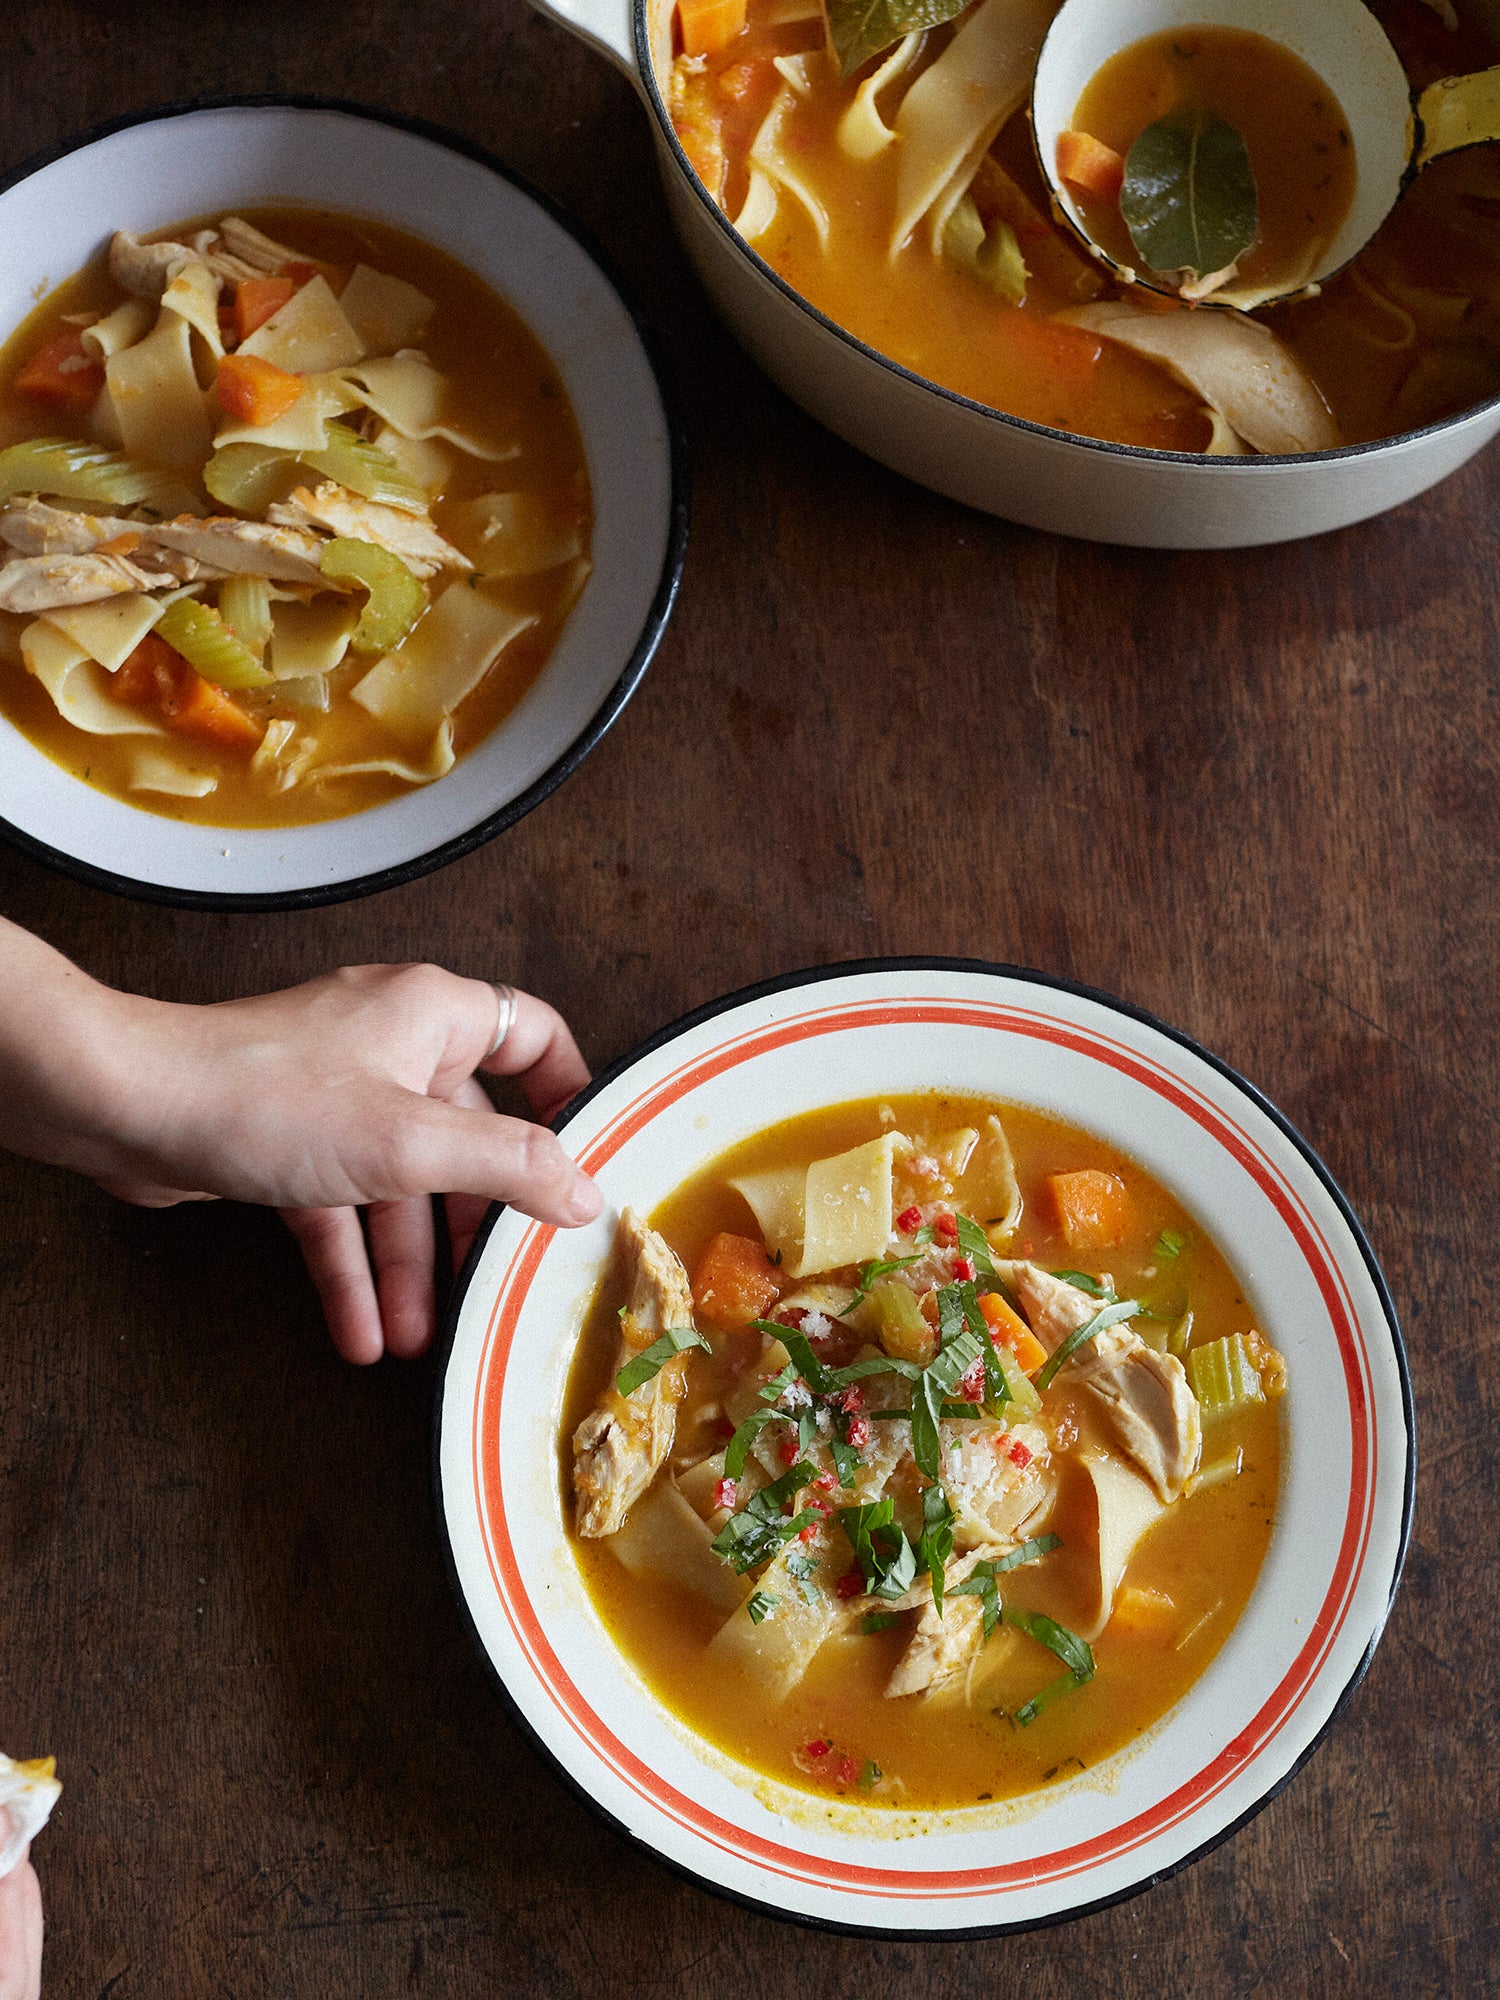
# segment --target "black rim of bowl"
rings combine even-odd
[[[441,1467],[442,1427],[447,1377],[461,1313],[483,1250],[506,1205],[492,1204],[452,1285],[437,1342],[431,1445],[435,1514],[442,1561],[464,1628],[512,1720],[573,1794],[617,1833],[675,1876],[749,1911],[831,1934],[893,1942],[928,1943],[982,1940],[1045,1929],[1123,1904],[1192,1865],[1228,1840],[1287,1788],[1338,1722],[1367,1671],[1392,1609],[1412,1531],[1417,1454],[1414,1408],[1408,1360],[1394,1302],[1370,1242],[1342,1189],[1313,1146],[1270,1100],[1228,1063],[1144,1009],[1085,984],[1024,967],[972,958],[913,955],[848,961],[774,977],[750,985],[687,1012],[611,1064],[554,1119],[552,1130],[562,1132],[583,1107],[637,1063],[699,1026],[745,1003],[841,979],[884,973],[955,973],[1022,982],[1092,1002],[1148,1028],[1195,1057],[1241,1092],[1290,1142],[1336,1205],[1352,1237],[1376,1291],[1393,1347],[1407,1437],[1399,1538],[1386,1602],[1360,1658],[1323,1722],[1288,1769],[1230,1823],[1164,1869],[1149,1872],[1120,1891],[1028,1920],[963,1927],[888,1927],[854,1923],[786,1910],[767,1900],[722,1885],[689,1864],[663,1854],[646,1835],[634,1832],[598,1801],[540,1736],[514,1698],[480,1636],[460,1581],[448,1526]]]
[[[661,341],[609,257],[557,203],[482,147],[432,122],[351,101],[314,95],[263,93],[195,96],[117,117],[34,155],[0,179],[0,196],[50,165],[122,131],[138,126],[220,111],[288,110],[338,114],[419,137],[479,164],[524,195],[577,243],[614,291],[633,326],[655,382],[667,429],[670,486],[667,544],[655,593],[641,630],[620,673],[579,735],[523,792],[469,828],[416,857],[369,874],[284,890],[238,892],[197,890],[147,882],[88,863],[0,817],[0,836],[34,859],[89,886],[147,903],[199,910],[257,912],[308,909],[354,900],[409,883],[470,853],[519,821],[569,779],[614,723],[643,679],[668,625],[680,582],[688,539],[690,480],[688,449],[678,393]],[[225,827],[228,837],[245,830]]]
[[[1130,460],[1191,465],[1216,478],[1265,477],[1284,467],[1345,463],[1457,429],[1500,408],[1500,392],[1455,415],[1390,437],[1318,452],[1244,457],[1218,457],[1121,444],[1059,429],[989,406],[920,374],[868,344],[797,292],[737,231],[704,186],[688,160],[675,131],[652,64],[646,0],[633,0],[632,23],[635,63],[659,138],[665,143],[695,199],[717,229],[764,282],[842,344],[899,379],[991,423],[1076,447],[1082,452]]]

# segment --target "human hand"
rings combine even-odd
[[[500,1008],[495,987],[427,965],[346,968],[286,991],[210,1006],[163,1004],[103,988],[23,932],[0,928],[0,1143],[86,1172],[119,1197],[145,1206],[221,1197],[277,1206],[299,1240],[339,1352],[355,1362],[419,1353],[432,1338],[434,1310],[432,1193],[446,1193],[455,1254],[465,1251],[490,1199],[503,1199],[548,1222],[576,1226],[598,1213],[601,1195],[545,1127],[495,1114],[475,1071],[518,1077],[537,1117],[550,1118],[589,1078],[563,1018],[543,1001],[517,993],[514,1020],[500,1049],[491,1054]],[[368,1251],[356,1210],[367,1211]]]
[[[38,1877],[25,1854],[19,1863],[0,1879],[0,2000],[40,2000],[43,1928],[42,1907]]]

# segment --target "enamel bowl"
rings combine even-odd
[[[1266,545],[1341,528],[1402,504],[1446,477],[1500,432],[1500,396],[1419,431],[1373,443],[1302,456],[1229,458],[1154,451],[1088,439],[999,412],[922,378],[846,331],[795,292],[733,228],[691,169],[668,112],[675,0],[531,0],[626,73],[646,108],[673,223],[709,294],[740,343],[779,386],[826,427],[900,474],[970,506],[1036,528],[1106,543],[1188,549]],[[1152,11],[1140,0],[1100,0],[1101,15],[1133,14],[1148,33]],[[1500,25],[1500,0],[1465,0],[1465,7]]]
[[[1409,1529],[1415,1450],[1405,1358],[1393,1309],[1374,1257],[1345,1200],[1311,1149],[1250,1085],[1181,1036],[1114,1000],[1031,973],[952,960],[904,960],[824,969],[751,989],[686,1017],[617,1066],[572,1106],[558,1129],[608,1195],[600,1221],[577,1232],[544,1227],[513,1211],[495,1210],[473,1249],[450,1314],[435,1423],[436,1479],[455,1586],[477,1643],[518,1717],[583,1796],[611,1821],[702,1885],[781,1916],[873,1934],[947,1938],[1035,1926],[1116,1900],[1157,1881],[1230,1834],[1290,1779],[1361,1677],[1387,1616]],[[938,1087],[1036,1105],[1101,1134],[1157,1176],[1216,1239],[1244,1284],[1256,1323],[1287,1357],[1291,1386],[1283,1406],[1284,1487],[1274,1536],[1249,1607],[1207,1672],[1144,1740],[1086,1775],[1019,1802],[920,1816],[808,1797],[742,1768],[673,1720],[618,1652],[584,1589],[567,1537],[557,1440],[569,1361],[622,1205],[648,1212],[691,1172],[763,1126],[829,1102]]]
[[[94,256],[117,226],[145,232],[194,215],[253,205],[306,205],[371,216],[429,240],[465,263],[509,302],[549,354],[565,385],[587,450],[595,513],[592,574],[544,670],[512,714],[443,779],[376,808],[319,824],[255,830],[194,825],[133,808],[74,779],[0,717],[0,829],[31,854],[99,886],[174,905],[276,909],[335,901],[405,882],[472,849],[525,814],[575,769],[623,708],[648,666],[669,616],[686,545],[686,462],[671,392],[633,307],[568,221],[484,154],[438,131],[347,105],[261,98],[149,112],[24,166],[0,187],[0,327],[8,333],[46,292]]]

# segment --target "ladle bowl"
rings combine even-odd
[[[1364,0],[1145,0],[1064,0],[1042,45],[1032,91],[1033,130],[1039,163],[1058,210],[1088,249],[1121,279],[1175,296],[1175,286],[1160,274],[1121,265],[1092,237],[1084,210],[1058,172],[1058,140],[1073,125],[1078,104],[1089,84],[1113,57],[1142,40],[1175,30],[1215,27],[1249,31],[1287,48],[1323,80],[1343,110],[1355,151],[1357,178],[1354,199],[1339,231],[1311,260],[1279,282],[1248,287],[1230,283],[1203,303],[1248,310],[1317,288],[1345,267],[1374,237],[1416,174],[1436,156],[1500,137],[1500,68],[1442,81],[1414,94],[1395,48]]]

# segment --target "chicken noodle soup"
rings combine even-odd
[[[1257,1328],[1231,1270],[1191,1216],[1141,1168],[1089,1135],[1032,1110],[967,1098],[926,1096],[837,1106],[767,1130],[693,1175],[649,1220],[622,1215],[615,1263],[590,1307],[567,1395],[562,1458],[582,1576],[614,1638],[668,1708],[738,1762],[791,1785],[889,1807],[932,1810],[1007,1798],[1097,1765],[1159,1719],[1210,1663],[1248,1601],[1271,1533],[1278,1487],[1284,1362]]]
[[[577,427],[555,369],[514,313],[480,280],[438,249],[379,223],[295,209],[216,217],[141,241],[121,230],[103,258],[54,291],[0,351],[0,710],[55,760],[115,796],[171,816],[225,825],[295,824],[356,811],[438,778],[512,710],[543,666],[589,573],[590,483]]]
[[[880,353],[951,391],[1034,422],[1131,446],[1221,454],[1304,452],[1382,438],[1446,417],[1500,392],[1500,150],[1484,146],[1440,160],[1416,181],[1368,248],[1317,297],[1258,310],[1192,309],[1142,286],[1121,284],[1052,213],[1033,149],[1027,110],[1036,58],[1057,0],[944,0],[874,10],[843,0],[677,0],[678,44],[668,88],[673,124],[692,167],[743,238],[810,303]],[[1338,108],[1301,64],[1261,49],[1252,63],[1230,31],[1194,31],[1192,57],[1148,45],[1099,76],[1077,115],[1099,127],[1070,134],[1070,156],[1056,163],[1122,263],[1145,267],[1117,209],[1126,155],[1152,121],[1193,110],[1234,129],[1254,161],[1252,236],[1235,268],[1203,271],[1206,295],[1240,296],[1312,259],[1348,209],[1358,163],[1346,157]],[[1500,60],[1472,5],[1424,9],[1411,0],[1374,0],[1415,87]]]

